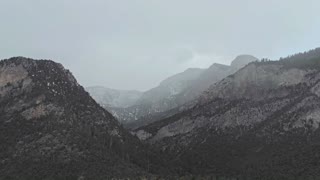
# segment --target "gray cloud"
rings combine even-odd
[[[222,1],[216,0],[96,0],[56,0],[52,1],[32,0],[2,0],[0,4],[0,58],[22,55],[27,57],[53,59],[62,63],[73,71],[80,83],[86,86],[91,85],[102,85],[114,88],[127,89],[147,89],[156,85],[163,79],[188,67],[206,67],[215,62],[227,64],[237,55],[245,53],[261,57],[277,58],[293,53],[310,49],[319,46],[320,42],[318,35],[320,31],[320,21],[318,17],[318,8],[320,4],[319,0],[271,0],[267,1],[257,0]]]

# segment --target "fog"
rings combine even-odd
[[[61,63],[71,70],[81,84],[85,86],[99,85],[119,89],[132,89],[145,90],[155,86],[162,80],[169,76],[182,71],[189,67],[198,67],[205,68],[215,62],[229,64],[236,55],[243,54],[250,54],[260,58],[269,58],[274,59],[294,53],[318,47],[320,43],[320,20],[318,14],[319,0],[271,0],[267,1],[257,0],[222,1],[218,0],[59,0],[50,1],[36,0],[0,0],[0,59],[16,56],[23,56],[40,59],[51,59]]]

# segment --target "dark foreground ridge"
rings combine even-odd
[[[78,83],[71,73],[60,64],[47,60],[36,60],[20,57],[15,57],[0,61],[0,178],[6,178],[23,179],[27,178],[38,179],[51,178],[55,179],[59,178],[76,179],[80,177],[100,178],[123,177],[137,177],[148,175],[147,171],[162,170],[150,164],[148,154],[152,154],[134,137],[122,128],[114,117],[98,105]]]

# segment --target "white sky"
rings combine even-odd
[[[0,0],[0,59],[7,58],[13,56],[21,56],[50,59],[60,62],[71,70],[81,84],[85,86],[100,85],[112,88],[145,90],[155,86],[162,80],[169,76],[182,71],[189,67],[207,67],[215,62],[227,64],[236,56],[240,54],[251,54],[259,58],[267,57],[272,59],[298,52],[308,50],[319,46],[320,19],[318,14],[320,5],[320,1],[316,0],[207,0],[54,0],[50,1],[36,0]]]

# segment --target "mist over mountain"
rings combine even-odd
[[[168,78],[160,83],[160,85],[148,91],[144,92],[134,105],[126,108],[108,108],[126,127],[135,128],[165,117],[177,111],[172,109],[174,109],[198,97],[201,93],[209,88],[213,84],[242,68],[250,62],[257,61],[258,59],[249,55],[241,55],[236,57],[230,66],[215,63],[206,69],[196,69],[198,68],[188,69],[183,72]]]
[[[137,100],[141,97],[143,93],[139,91],[131,90],[117,90],[104,87],[100,86],[90,86],[92,87],[87,87],[85,88],[94,99],[101,105],[106,108],[109,107],[114,107],[125,108],[133,105],[136,104]]]

